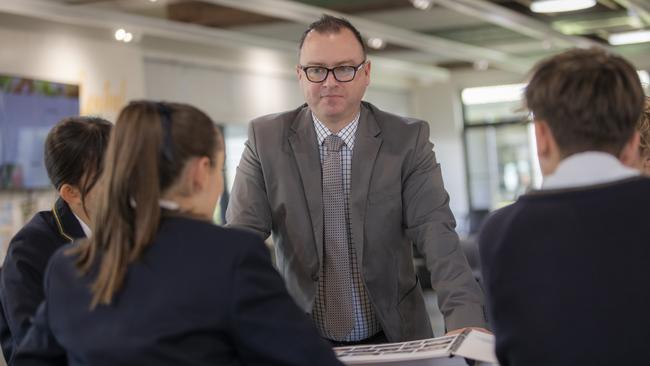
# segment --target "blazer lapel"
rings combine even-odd
[[[317,141],[316,133],[314,129],[311,114],[308,108],[304,107],[298,114],[291,127],[288,138],[291,147],[298,167],[309,212],[319,264],[323,263],[323,219],[322,196],[321,170],[320,155],[316,141]]]
[[[84,238],[85,235],[79,222],[72,211],[64,200],[60,196],[55,203],[52,211],[60,235],[67,241],[71,242],[76,239]]]
[[[358,129],[353,152],[352,163],[352,174],[350,196],[350,220],[351,232],[355,247],[357,251],[357,259],[359,263],[359,267],[363,269],[363,254],[365,237],[364,233],[366,212],[369,188],[376,158],[383,140],[380,135],[381,130],[369,108],[362,102]]]

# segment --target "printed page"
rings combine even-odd
[[[443,361],[452,361],[450,349],[451,346],[458,336],[447,336],[443,337],[406,342],[371,345],[342,347],[338,347],[334,349],[339,359],[346,364],[351,365],[372,365],[376,364],[384,366],[399,365],[426,366],[424,365],[456,365],[461,363],[430,363],[434,359],[440,359]]]
[[[480,331],[473,330],[466,334],[463,340],[453,353],[456,355],[471,359],[489,363],[497,364],[497,360],[494,348],[495,344],[494,336]]]

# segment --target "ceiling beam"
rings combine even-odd
[[[360,17],[341,13],[328,9],[286,0],[203,0],[203,1],[286,20],[309,25],[323,14],[327,14],[346,18],[358,28],[360,32],[367,36],[379,37],[390,43],[406,47],[436,56],[445,56],[450,58],[472,62],[479,60],[487,60],[492,65],[505,70],[523,73],[527,72],[532,65],[530,61],[496,50],[467,44],[425,34],[373,21]]]
[[[164,39],[194,43],[206,45],[243,48],[250,47],[268,49],[288,54],[295,55],[297,46],[292,42],[251,35],[240,32],[211,28],[193,24],[175,22],[163,19],[112,11],[89,6],[71,6],[59,4],[44,0],[1,0],[0,5],[0,12],[29,17],[78,26],[100,29],[108,29],[111,33],[119,28],[126,28],[134,34],[156,36]],[[381,57],[373,57],[373,61],[379,69],[389,71],[406,78],[410,78],[423,83],[449,80],[450,72],[443,68],[400,60]]]
[[[627,9],[637,14],[642,20],[645,24],[650,25],[650,2],[641,0],[613,0],[617,3]]]
[[[545,41],[557,46],[589,48],[590,47],[606,47],[598,42],[582,37],[567,35],[553,28],[547,24],[534,18],[485,0],[434,0],[435,3],[462,14],[474,17],[538,40]]]
[[[227,46],[238,45],[269,48],[279,50],[295,52],[295,45],[289,42],[249,35],[244,33],[212,28],[186,23],[173,22],[168,20],[107,10],[90,6],[84,6],[64,5],[44,0],[1,0],[0,5],[0,12],[30,17],[67,24],[86,27],[113,30],[121,28],[127,28],[135,34],[145,34],[180,41],[192,41],[204,44],[210,44]]]

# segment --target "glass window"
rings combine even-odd
[[[527,119],[527,112],[522,106],[522,98],[523,84],[514,84],[493,87],[471,88],[462,91],[462,96],[464,115],[464,137],[470,208],[470,212],[485,212],[504,206],[516,200],[518,196],[533,188],[538,188],[541,184],[541,177],[537,161],[533,125]]]

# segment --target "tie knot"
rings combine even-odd
[[[331,134],[325,138],[324,143],[327,150],[328,151],[336,151],[334,152],[340,151],[342,147],[344,142],[343,141],[340,137],[332,134]]]

